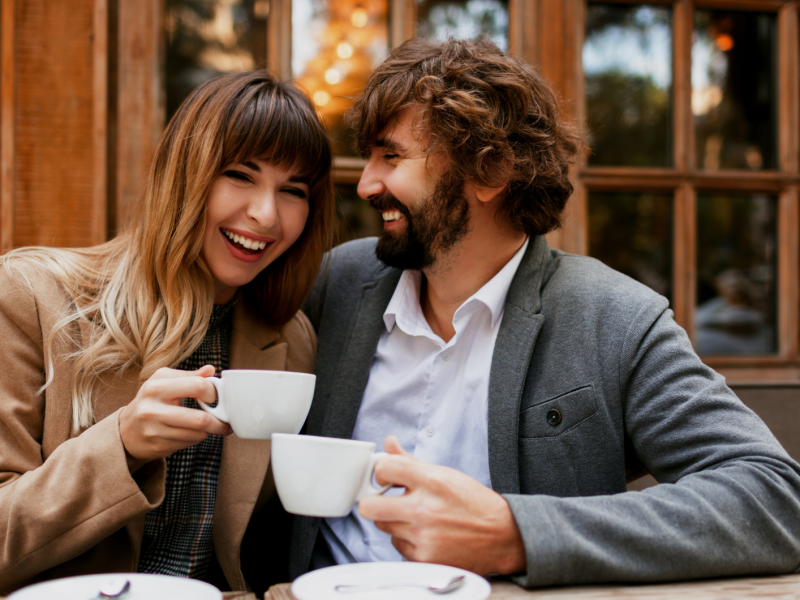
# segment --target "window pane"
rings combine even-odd
[[[340,226],[338,244],[355,239],[373,236],[379,236],[383,234],[383,222],[379,212],[372,208],[369,203],[358,196],[356,190],[357,184],[336,184],[336,191],[339,222]]]
[[[309,93],[318,109],[325,119],[337,155],[356,155],[354,140],[343,123],[343,115],[353,104],[353,98],[362,91],[371,72],[388,54],[388,29],[387,20],[388,0],[292,0],[292,75]]]
[[[669,166],[673,165],[672,146],[672,52],[671,33],[672,11],[667,7],[591,3],[588,7],[586,37],[582,55],[585,78],[589,143],[592,151],[588,162],[592,165],[639,166]]]
[[[589,193],[589,241],[590,255],[600,260],[609,266],[643,283],[662,295],[671,298],[672,278],[672,196],[668,194],[634,193],[593,193]]]
[[[710,10],[697,10],[695,14],[695,30],[692,54],[692,107],[696,131],[697,167],[712,171],[723,169],[759,170],[776,168],[777,140],[776,15],[772,13],[739,12]]]
[[[753,195],[714,194],[698,196],[697,251],[697,306],[695,314],[695,347],[700,355],[757,355],[774,353],[776,349],[775,291],[776,253],[775,248],[777,199],[771,196]]]
[[[204,82],[220,74],[264,67],[266,59],[266,20],[269,8],[268,0],[166,0],[166,97],[167,119],[171,117],[191,91]]]
[[[417,0],[417,13],[418,19],[416,36],[441,42],[451,36],[459,39],[475,37],[482,33],[489,35],[502,51],[508,49],[508,0]]]

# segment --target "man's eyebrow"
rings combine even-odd
[[[383,137],[385,138],[380,138],[375,142],[375,146],[383,148],[391,152],[400,153],[406,152],[406,148],[402,145],[395,141],[390,138]]]

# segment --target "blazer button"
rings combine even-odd
[[[555,409],[550,409],[547,414],[547,421],[551,426],[555,426],[559,425],[562,419],[561,413]]]

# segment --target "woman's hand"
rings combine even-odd
[[[210,434],[228,435],[232,432],[230,426],[204,411],[181,406],[181,398],[190,397],[211,404],[216,398],[215,388],[206,378],[214,375],[214,366],[207,365],[196,371],[183,371],[165,368],[160,369],[143,384],[134,400],[121,411],[119,419],[120,436],[126,451],[129,469],[133,473],[146,463],[169,455],[181,449],[199,443]]]

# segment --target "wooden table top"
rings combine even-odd
[[[784,576],[736,578],[650,585],[611,585],[553,588],[526,590],[508,581],[493,581],[490,600],[600,600],[621,598],[625,600],[673,600],[677,598],[684,600],[725,600],[743,598],[763,598],[767,597],[771,600],[800,600],[800,575],[788,575]],[[290,590],[290,583],[273,586],[265,595],[265,600],[296,600]]]

